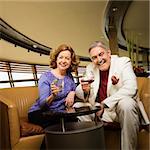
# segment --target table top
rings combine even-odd
[[[100,110],[100,107],[95,106],[91,107],[85,106],[86,107],[74,108],[72,107],[68,108],[64,109],[66,110],[54,111],[49,111],[43,112],[43,115],[53,116],[66,117],[78,116],[87,115],[94,113],[95,113]]]

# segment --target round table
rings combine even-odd
[[[43,112],[43,115],[51,117],[51,116],[55,117],[59,117],[61,122],[61,126],[62,132],[65,132],[65,125],[64,118],[74,117],[78,116],[87,115],[94,113],[95,113],[100,110],[100,107],[92,106],[94,107],[83,106],[85,107],[73,108],[74,107],[67,108],[64,110],[55,111],[51,111]],[[97,120],[96,118],[95,120]],[[96,121],[95,123],[97,123]]]
[[[93,121],[89,122],[66,122],[65,124],[64,119],[65,117],[87,115],[92,113],[96,113],[96,112],[101,109],[97,107],[90,108],[88,107],[81,107],[83,108],[78,108],[71,111],[53,112],[45,112],[44,115],[53,115],[60,116],[61,122],[60,124],[53,125],[46,128],[45,131],[45,136],[46,148],[49,149],[66,149],[70,150],[75,149],[83,149],[88,150],[101,149],[105,149],[104,133],[103,124],[102,122],[97,122]]]

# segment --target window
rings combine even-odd
[[[14,82],[14,86],[17,87],[31,86],[35,86],[35,82],[33,81],[27,81],[23,82]]]
[[[8,73],[6,72],[0,72],[0,81],[9,81]]]
[[[39,79],[42,74],[43,73],[37,73],[37,78]]]
[[[33,77],[33,73],[12,73],[12,76],[13,80],[24,79],[35,79]]]
[[[20,87],[25,86],[36,86],[38,85],[38,81],[41,75],[46,71],[50,70],[49,65],[30,64],[21,63],[1,61],[0,62],[0,88]],[[78,69],[78,76],[73,73],[72,74],[74,78],[75,83],[78,85],[79,81],[79,77],[83,75],[83,72],[85,72],[85,68],[84,66],[80,66]]]
[[[37,78],[39,79],[40,77],[45,71],[50,70],[49,66],[47,65],[48,66],[44,65],[36,65]]]
[[[38,80],[43,72],[44,72],[49,69],[49,66],[47,65],[42,65],[28,64],[22,63],[10,62],[0,61],[0,88],[20,87],[25,86],[37,86],[38,84]]]
[[[10,86],[11,88],[10,83],[0,83],[0,88],[10,88]]]

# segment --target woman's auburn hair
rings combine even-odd
[[[57,64],[56,61],[58,56],[60,52],[65,51],[69,51],[71,54],[71,66],[67,69],[72,72],[77,71],[78,66],[79,64],[79,60],[71,46],[64,44],[63,44],[61,45],[56,49],[50,52],[50,68],[54,68],[53,69],[57,68]]]

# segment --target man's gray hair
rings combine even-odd
[[[99,47],[105,49],[106,50],[110,49],[106,46],[107,45],[100,41],[96,41],[92,43],[89,48],[89,53],[91,50],[92,49],[96,47]]]

